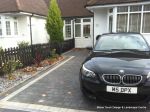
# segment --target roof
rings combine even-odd
[[[20,12],[24,12],[31,13],[44,16],[47,16],[49,3],[50,0],[0,0],[0,13],[7,13]],[[87,0],[57,0],[58,2],[58,4],[61,10],[63,18],[64,17],[79,17],[92,16],[93,14],[86,9],[85,6],[87,2]]]
[[[47,13],[47,6],[44,0],[0,0],[0,13],[6,13],[19,12],[23,12],[32,13],[45,16]]]
[[[128,3],[132,3],[141,2],[150,1],[148,0],[90,0],[87,2],[87,6],[91,6],[100,5],[104,5],[115,4]]]
[[[63,17],[83,17],[88,16],[92,16],[94,15],[85,8],[85,7],[87,3],[87,0],[57,0],[58,2],[59,8],[60,6],[61,12]],[[46,5],[49,6],[49,1],[51,0],[46,0],[44,1],[48,4]]]

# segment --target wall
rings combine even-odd
[[[45,18],[37,17],[32,17],[31,21],[32,21],[31,25],[32,23],[32,31],[33,41],[32,39],[33,43],[34,44],[47,43],[49,39],[49,37],[46,31],[46,26],[45,28],[46,20]],[[29,17],[28,18],[28,24],[30,24]]]
[[[107,9],[103,9],[101,8],[99,9],[95,9],[94,12],[94,35],[95,39],[94,42],[96,42],[96,36],[99,35],[103,34],[104,33],[108,33],[108,16],[107,11],[108,13]]]

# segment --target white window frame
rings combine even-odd
[[[73,20],[69,20],[71,21],[71,24],[66,24],[66,20],[64,20],[64,32],[63,30],[64,34],[64,38],[67,40],[68,39],[72,39],[73,37]],[[71,26],[71,37],[66,37],[66,26]]]
[[[83,33],[82,35],[82,33],[83,29],[82,31],[83,27],[82,29],[83,23],[83,19],[82,18],[78,18],[76,19],[80,19],[80,23],[76,23],[75,21],[74,26],[74,37],[77,38],[82,38]],[[80,28],[81,34],[81,36],[80,37],[76,37],[76,32],[75,25],[81,25],[81,30]]]
[[[3,38],[7,37],[5,38],[14,37],[18,37],[19,33],[19,29],[17,28],[18,32],[17,36],[16,34],[15,36],[14,26],[14,22],[17,22],[17,26],[18,28],[18,20],[13,17],[10,16],[0,15],[1,19],[2,27],[2,35],[0,35],[0,38]],[[6,29],[6,21],[9,21],[10,23],[10,25],[11,35],[7,35],[6,32],[7,34]]]
[[[148,4],[138,4],[142,6],[142,8],[141,11],[130,12],[130,6],[138,6],[138,5],[130,5],[130,6],[128,6],[128,11],[127,12],[116,12],[116,20],[114,21],[113,25],[116,25],[116,29],[115,32],[117,32],[117,16],[118,16],[118,14],[128,14],[128,20],[127,20],[127,32],[129,32],[129,27],[130,25],[129,25],[130,22],[129,22],[130,21],[130,14],[134,14],[135,13],[136,14],[136,13],[140,13],[141,14],[141,24],[140,24],[140,32],[139,33],[141,33],[141,34],[150,34],[150,32],[149,33],[145,33],[143,32],[143,15],[144,15],[144,13],[150,13],[150,11],[144,11],[144,5],[148,5]],[[108,24],[108,28],[109,28],[109,24]],[[112,18],[115,19],[115,18]],[[118,7],[117,7],[118,8]],[[109,17],[109,16],[108,17]],[[115,22],[116,21],[116,22]],[[109,23],[109,22],[108,22]]]
[[[84,34],[83,29],[84,25],[90,25],[90,29],[91,27],[90,32],[91,34],[90,39],[92,36],[93,31],[92,33],[93,21],[93,19],[88,17],[89,18],[76,18],[81,20],[81,22],[79,23],[74,23],[74,37],[77,38],[83,38],[84,36],[84,35],[83,32]],[[76,30],[75,32],[75,25],[77,25],[77,24],[81,25],[81,37],[76,37],[75,34]],[[84,22],[83,23],[84,19],[90,19],[90,22]]]

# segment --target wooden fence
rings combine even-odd
[[[3,52],[0,52],[0,68],[2,65],[2,63],[5,63],[9,61],[10,60],[16,60],[14,61],[20,60],[23,64],[25,66],[31,65],[32,64],[34,59],[36,55],[36,54],[40,54],[42,59],[46,59],[46,58],[50,57],[51,53],[52,48],[53,49],[56,49],[56,52],[59,54],[63,53],[73,48],[74,48],[74,39],[70,39],[70,40],[65,41],[61,44],[47,43],[49,44],[38,44],[30,46],[29,46],[22,48],[17,47],[5,49]]]

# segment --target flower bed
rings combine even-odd
[[[63,60],[65,58],[61,56],[56,55],[58,56],[54,57],[52,57],[48,59],[46,59],[42,61],[41,61],[39,65],[35,64],[31,66],[30,66],[20,69],[17,70],[12,73],[10,74],[12,75],[8,74],[6,76],[6,74],[2,76],[0,76],[0,93],[4,92],[17,85],[29,79],[37,74],[37,72],[42,71],[46,68],[51,66]]]

